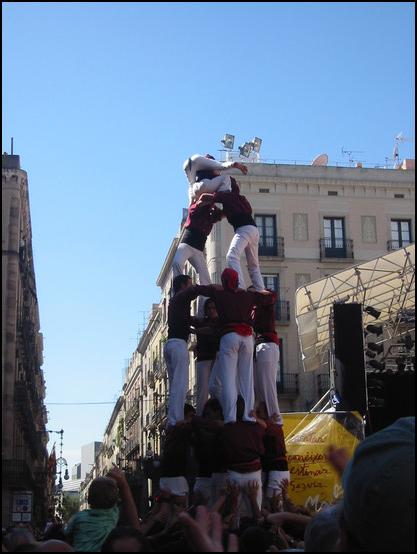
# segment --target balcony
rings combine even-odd
[[[125,454],[127,458],[131,458],[136,454],[139,452],[139,448],[140,444],[138,439],[136,438],[132,438],[127,441],[125,449]]]
[[[353,240],[349,239],[337,239],[323,238],[319,240],[320,244],[320,261],[326,261],[330,259],[333,261],[336,260],[345,260],[354,258],[353,247]]]
[[[289,301],[281,300],[280,300],[276,302],[275,307],[275,317],[276,321],[280,324],[285,324],[290,323],[290,305]]]
[[[285,257],[284,248],[284,237],[267,237],[260,239],[258,249],[258,256],[264,256],[275,257],[283,259]]]
[[[284,378],[281,382],[277,382],[277,390],[278,394],[298,395],[299,391],[299,378],[298,374],[290,373],[284,373],[282,377]]]
[[[154,379],[157,380],[163,377],[166,373],[166,368],[165,363],[162,359],[160,360],[154,360],[153,365],[153,371]]]
[[[127,411],[125,420],[125,424],[127,429],[131,427],[134,422],[139,416],[139,403],[138,399],[135,399],[132,404],[132,405]]]
[[[317,375],[317,389],[319,398],[320,398],[329,390],[330,386],[330,382],[329,375],[327,374],[321,374]]]
[[[391,240],[387,241],[387,250],[391,252],[410,245],[411,243],[410,241],[402,240],[403,241],[395,240]]]
[[[167,403],[164,403],[155,408],[154,413],[152,417],[152,423],[158,425],[164,421],[167,415],[168,411],[168,407]]]

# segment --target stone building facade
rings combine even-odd
[[[46,519],[48,503],[47,492],[47,464],[48,454],[46,448],[48,437],[46,430],[47,414],[44,403],[45,383],[42,369],[43,359],[43,343],[40,331],[39,313],[32,247],[32,234],[27,173],[20,168],[20,156],[3,154],[2,159],[2,523],[4,527],[14,522],[25,520],[41,526]],[[15,498],[23,493],[32,498],[30,509],[20,513]]]

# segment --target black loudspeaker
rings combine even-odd
[[[399,418],[404,417],[415,416],[415,374],[413,370],[407,372],[387,373],[380,373],[375,376],[372,374],[368,375],[369,413],[370,424],[367,432],[376,432],[392,424]],[[376,405],[372,402],[371,397],[370,386],[376,382],[381,384],[378,394],[380,405]]]
[[[333,315],[335,366],[335,386],[340,402],[336,405],[336,410],[351,411],[358,411],[363,417],[367,410],[366,384],[364,350],[364,343],[362,317],[362,305],[354,302],[349,304],[334,304]]]

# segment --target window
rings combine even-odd
[[[277,243],[276,220],[276,215],[255,215],[255,221],[258,227],[260,236],[259,243],[259,255],[270,256],[277,255]]]
[[[344,218],[326,217],[324,220],[324,239],[325,257],[346,257],[346,244],[345,237]]]
[[[289,301],[283,299],[283,295],[280,290],[280,278],[278,274],[274,275],[262,275],[264,282],[265,288],[277,292],[278,298],[275,304],[275,318],[278,324],[288,323],[290,321],[289,308]]]
[[[411,240],[411,220],[391,220],[391,232],[392,246],[394,249],[409,245],[412,241]]]
[[[279,275],[262,275],[264,282],[265,288],[272,290],[276,292],[279,292]]]

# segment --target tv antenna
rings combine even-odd
[[[349,163],[353,163],[356,161],[352,155],[355,154],[360,153],[364,153],[364,151],[348,150],[344,150],[343,145],[341,150],[342,154],[343,155],[348,155],[349,157]]]
[[[393,158],[394,162],[394,169],[399,167],[400,163],[399,162],[399,150],[398,146],[400,143],[407,142],[411,142],[411,139],[404,136],[402,130],[401,132],[397,134],[394,140]]]

